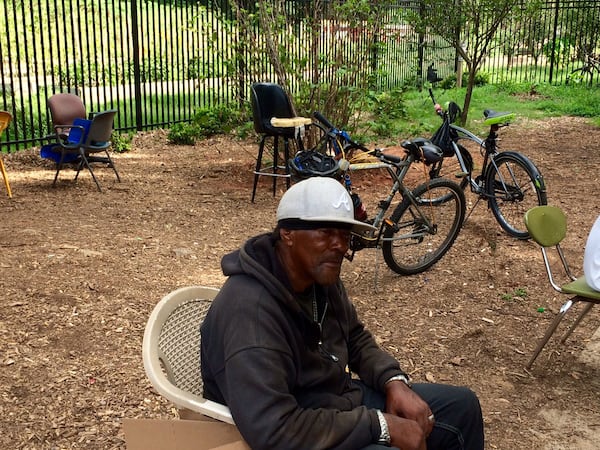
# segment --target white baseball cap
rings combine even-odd
[[[311,177],[292,185],[283,195],[278,206],[276,216],[278,222],[285,221],[284,224],[294,222],[297,228],[302,228],[302,222],[309,222],[305,225],[318,225],[317,221],[330,225],[336,223],[350,225],[353,232],[375,231],[375,226],[354,219],[354,209],[352,199],[348,192],[339,181],[328,177]]]

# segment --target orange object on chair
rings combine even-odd
[[[0,137],[4,131],[8,126],[8,125],[12,119],[12,115],[6,111],[0,111]],[[3,160],[0,156],[0,168],[4,181],[7,191],[8,197],[12,199],[12,194]]]

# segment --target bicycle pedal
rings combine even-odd
[[[466,172],[458,172],[455,174],[455,178],[461,179],[467,177],[468,175],[468,173]]]

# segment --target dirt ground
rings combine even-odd
[[[31,150],[4,157],[14,195],[9,201],[1,184],[0,283],[0,449],[124,449],[123,418],[176,418],[178,413],[153,390],[145,375],[141,358],[141,344],[145,323],[156,301],[173,289],[190,284],[221,286],[220,257],[253,235],[272,229],[275,207],[283,189],[273,199],[268,179],[261,180],[255,204],[249,203],[256,144],[218,136],[191,146],[170,146],[163,131],[138,134],[129,153],[114,156],[123,181],[118,184],[110,168],[96,169],[104,193],[98,193],[88,172],[73,183],[73,170],[62,171],[57,188],[52,188],[53,166]],[[377,250],[365,250],[343,266],[343,277],[361,315],[382,346],[395,355],[415,380],[468,385],[479,394],[483,408],[488,449],[597,449],[600,444],[600,350],[590,350],[598,323],[598,310],[593,310],[564,346],[553,338],[530,371],[523,369],[535,345],[565,299],[548,285],[538,247],[532,242],[514,240],[503,233],[484,204],[476,206],[451,251],[429,271],[413,277],[400,277],[389,270]],[[502,132],[502,147],[519,149],[535,161],[547,180],[549,202],[565,209],[570,230],[563,246],[576,271],[580,274],[585,238],[599,211],[600,131],[581,119],[565,118],[536,122],[521,120]],[[368,177],[353,182],[373,212],[375,199],[383,196],[388,186]]]

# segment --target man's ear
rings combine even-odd
[[[293,245],[294,235],[294,231],[289,229],[281,228],[279,231],[281,241],[287,246],[291,246]]]

